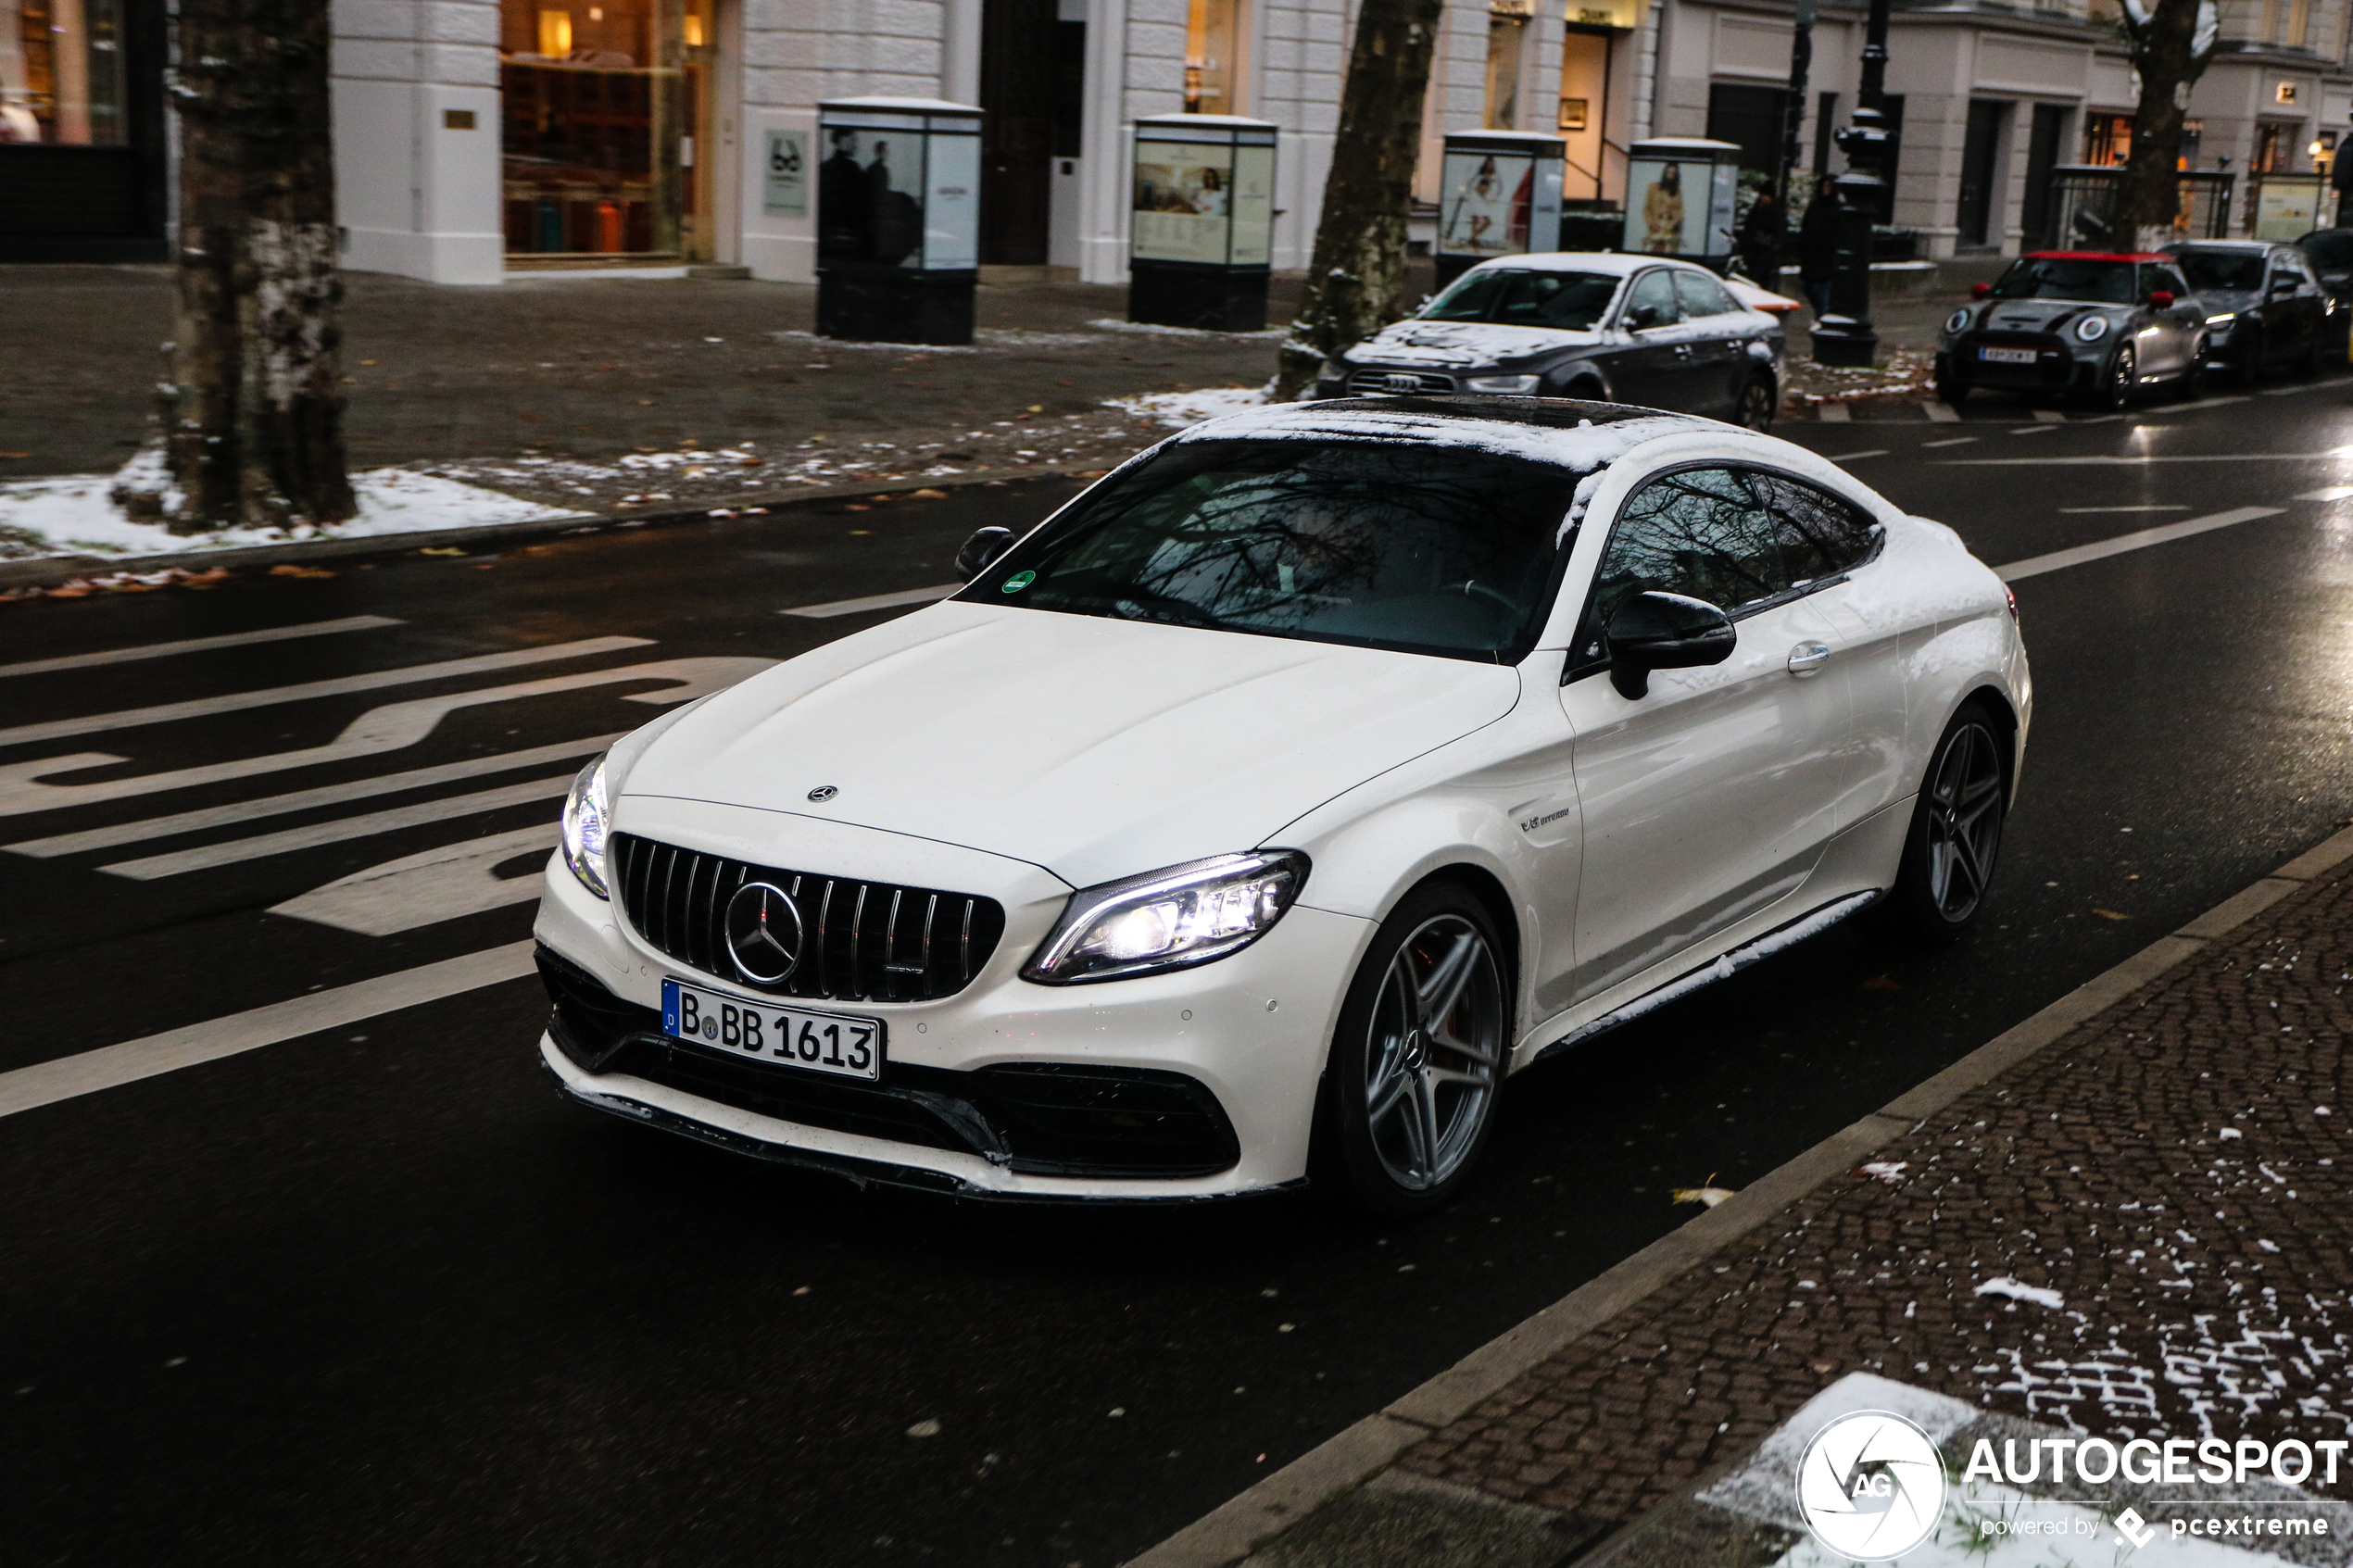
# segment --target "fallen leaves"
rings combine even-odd
[[[1681,1187],[1670,1188],[1670,1198],[1673,1204],[1695,1203],[1711,1209],[1735,1194],[1737,1189],[1729,1189],[1714,1185],[1717,1173],[1711,1173],[1705,1183],[1696,1187]]]
[[[2095,908],[2090,911],[2097,917],[2111,921],[2122,922],[2131,920],[2133,917],[2126,913],[2101,908]]]
[[[331,569],[307,567],[292,563],[279,563],[269,568],[268,574],[274,577],[303,579],[325,579],[336,577],[338,573]]]

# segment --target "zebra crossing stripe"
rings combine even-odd
[[[335,620],[52,658],[0,664],[0,678],[47,673],[176,656],[226,647],[261,644],[405,624],[400,619],[377,615],[362,615]]]

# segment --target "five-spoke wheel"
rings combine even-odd
[[[1999,733],[1982,709],[1973,703],[1963,707],[1949,723],[1934,753],[1919,796],[1898,880],[1896,902],[1918,929],[1933,939],[1948,939],[1963,931],[1982,906],[1999,852],[2007,799]]]

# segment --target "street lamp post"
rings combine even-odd
[[[1791,210],[1790,190],[1793,175],[1800,158],[1812,48],[1812,33],[1817,13],[1817,0],[1796,0],[1791,62],[1791,69],[1781,147],[1774,194],[1785,225]],[[1779,288],[1778,282],[1772,280],[1757,280],[1770,287]]]
[[[1874,360],[1878,341],[1870,318],[1869,264],[1873,220],[1885,189],[1885,153],[1889,137],[1882,110],[1890,0],[1871,0],[1856,110],[1849,126],[1835,138],[1850,167],[1835,182],[1842,201],[1836,267],[1831,282],[1830,312],[1818,321],[1813,332],[1815,360],[1830,366],[1869,367]]]

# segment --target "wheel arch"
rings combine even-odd
[[[1954,706],[1954,712],[1971,702],[1981,702],[1994,721],[2002,738],[2001,758],[2004,778],[2004,799],[2006,810],[2015,805],[2020,760],[2021,727],[2019,714],[2007,693],[1990,680],[1977,683]]]

